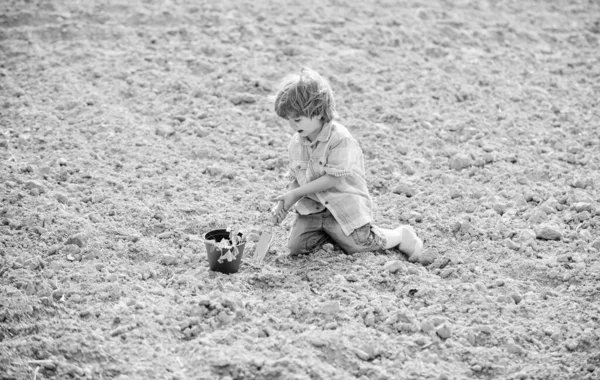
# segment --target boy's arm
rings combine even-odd
[[[326,174],[313,181],[307,183],[303,185],[291,190],[298,199],[309,194],[313,194],[327,190],[335,186],[339,181],[342,177],[337,177],[327,174]]]
[[[339,182],[341,177],[337,177],[327,174],[316,179],[301,186],[299,186],[296,180],[288,185],[288,192],[277,198],[277,200],[284,202],[283,207],[286,210],[292,207],[298,200],[307,195],[325,191],[335,186]]]

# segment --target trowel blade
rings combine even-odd
[[[268,232],[263,232],[260,237],[255,249],[254,256],[254,262],[260,263],[264,258],[266,254],[273,239],[273,235],[272,231]]]

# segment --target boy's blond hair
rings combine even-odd
[[[327,123],[332,121],[337,115],[333,92],[327,80],[314,70],[305,67],[301,69],[300,74],[293,74],[286,77],[282,82],[281,88],[278,92],[275,98],[274,106],[276,114],[285,119],[293,118],[302,116],[311,118],[316,117],[320,117],[323,122]]]

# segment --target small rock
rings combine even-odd
[[[166,231],[157,235],[157,238],[161,239],[165,239],[169,238],[173,236],[173,232],[171,231]]]
[[[38,181],[30,180],[32,181],[27,181],[25,184],[25,188],[30,190],[35,189],[42,193],[46,191],[46,187]]]
[[[474,160],[467,156],[462,154],[459,154],[449,159],[449,164],[450,168],[459,171],[474,165]]]
[[[85,245],[85,236],[82,235],[84,234],[77,234],[68,238],[66,242],[65,241],[65,245],[75,245],[79,247],[79,248],[83,248]]]
[[[520,294],[514,292],[510,294],[510,296],[513,300],[515,304],[518,304],[522,302],[523,298]]]
[[[522,347],[512,342],[510,342],[506,344],[506,348],[509,353],[519,355],[523,354],[524,350]]]
[[[400,194],[400,195],[404,194],[407,197],[413,197],[416,193],[416,192],[412,185],[411,185],[407,183],[400,183],[393,189],[393,193]]]
[[[169,254],[163,254],[161,261],[163,265],[176,265],[178,260],[177,257]]]
[[[518,234],[517,241],[521,242],[525,242],[533,240],[536,238],[536,234],[534,230],[530,229],[523,229],[525,230],[521,230]]]
[[[360,349],[356,348],[353,349],[353,350],[356,356],[360,359],[364,361],[368,361],[370,359],[370,355],[366,352]]]
[[[229,100],[235,105],[247,104],[251,104],[256,102],[256,100],[253,95],[249,94],[237,94],[230,97]]]
[[[456,270],[455,268],[446,268],[442,270],[439,275],[442,278],[446,278],[452,275]]]
[[[452,334],[450,327],[446,324],[443,324],[436,329],[436,333],[438,336],[439,337],[444,340],[449,338],[453,335]]]
[[[246,235],[246,240],[249,241],[254,242],[258,242],[260,239],[260,235],[256,233],[252,232]]]
[[[501,295],[496,298],[496,300],[497,302],[509,304],[514,304],[514,299],[509,296],[505,295]]]
[[[335,314],[339,312],[340,310],[340,305],[339,301],[335,300],[336,301],[331,301],[324,304],[320,307],[318,311],[321,313],[326,314]]]
[[[175,134],[175,130],[172,125],[165,124],[161,124],[155,128],[155,133],[160,136],[164,137],[168,137]]]
[[[570,351],[574,351],[577,349],[578,345],[577,341],[576,341],[573,339],[568,339],[568,340],[564,342],[564,346]]]
[[[396,272],[404,267],[404,264],[399,260],[390,260],[392,261],[388,261],[384,264],[383,269],[388,271],[391,273],[396,273]]]
[[[396,147],[396,151],[402,155],[407,155],[409,151],[409,150],[408,146],[404,145],[399,145]]]
[[[562,237],[562,233],[559,227],[555,225],[551,224],[542,224],[536,231],[536,238],[543,240],[560,240]]]
[[[429,321],[422,321],[419,326],[420,330],[424,332],[424,333],[428,333],[434,329],[435,328],[433,324]]]
[[[68,256],[70,255],[73,256],[77,254],[80,254],[81,248],[78,246],[74,244],[67,244],[61,249],[61,253],[62,253]]]
[[[422,253],[420,259],[419,257],[419,261],[422,265],[426,266],[430,265],[436,261],[437,256],[435,252],[433,250],[425,249]]]
[[[307,341],[312,345],[319,348],[319,347],[323,347],[327,345],[327,341],[323,338],[318,336],[313,336],[311,335],[306,338]]]
[[[71,200],[65,195],[61,193],[58,193],[54,195],[54,196],[57,201],[62,204],[69,205],[71,202]]]
[[[515,242],[510,239],[507,239],[506,242],[507,249],[508,248],[512,250],[517,251],[520,249],[521,245]]]
[[[325,331],[326,330],[334,330],[338,328],[337,322],[333,321],[328,323],[324,326]]]
[[[535,210],[535,211],[531,213],[527,219],[528,222],[532,224],[539,224],[545,222],[548,218],[547,214],[545,211],[541,210]]]

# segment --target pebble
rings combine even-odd
[[[440,338],[445,340],[446,339],[450,338],[452,335],[452,333],[450,327],[446,324],[445,323],[441,325],[436,329],[436,333]]]
[[[396,151],[402,155],[407,155],[409,151],[409,150],[408,146],[404,145],[399,145],[396,147]]]
[[[544,240],[560,240],[562,237],[562,233],[559,227],[553,224],[541,224],[536,231],[536,238]]]
[[[166,231],[157,235],[157,238],[161,239],[165,239],[169,238],[173,236],[173,232],[171,231]]]
[[[321,313],[326,314],[337,314],[340,310],[341,309],[339,301],[335,300],[335,301],[326,302],[325,304],[321,305],[321,307],[317,310]]]
[[[437,258],[437,255],[433,250],[425,249],[421,256],[419,260],[420,263],[426,266],[431,264],[434,263]]]
[[[510,304],[514,304],[514,299],[509,296],[505,295],[501,295],[496,298],[496,300],[497,302]]]
[[[61,249],[61,253],[62,253],[68,256],[69,255],[73,256],[74,255],[78,254],[81,252],[81,248],[79,246],[72,244],[67,244]]]
[[[155,128],[155,131],[156,135],[163,137],[168,137],[175,134],[175,130],[173,126],[166,124],[161,124]]]
[[[459,171],[474,165],[474,160],[467,156],[463,154],[459,154],[449,159],[449,167],[452,169]]]
[[[508,352],[512,354],[519,355],[523,354],[524,350],[522,347],[512,342],[510,342],[506,344],[506,348]]]
[[[433,324],[429,321],[422,321],[419,326],[420,330],[424,332],[424,333],[428,333],[434,329],[435,328]]]
[[[580,212],[585,211],[592,212],[594,211],[594,207],[591,203],[587,202],[575,202],[570,205],[570,208],[576,211],[576,212]]]
[[[254,242],[258,242],[260,239],[260,235],[257,233],[251,232],[246,235],[246,239],[249,241]]]
[[[456,269],[454,268],[446,268],[442,270],[439,275],[441,278],[445,278],[449,277],[453,274],[455,273]]]
[[[85,245],[85,236],[82,235],[84,234],[77,234],[68,238],[66,242],[65,241],[65,245],[75,245],[79,247],[79,248],[83,248]]]
[[[525,242],[533,240],[536,238],[536,234],[534,230],[530,229],[523,229],[518,233],[518,237],[517,240],[521,242]]]
[[[334,330],[338,328],[337,322],[334,321],[332,322],[327,323],[324,327],[325,330]]]
[[[167,265],[176,265],[178,260],[177,257],[169,254],[163,254],[161,260],[162,264]]]
[[[327,345],[327,341],[322,337],[318,336],[313,336],[311,335],[306,338],[307,341],[312,345],[319,348],[319,347],[323,347]]]
[[[571,351],[575,351],[577,349],[578,343],[573,339],[569,339],[564,342],[564,346],[569,350]]]
[[[256,101],[255,97],[251,94],[245,93],[241,93],[243,94],[237,94],[230,97],[229,99],[234,105],[247,104],[255,103]]]
[[[392,261],[388,261],[384,264],[383,269],[390,272],[391,273],[395,273],[404,267],[404,264],[399,260],[390,260]]]
[[[357,348],[353,348],[352,350],[353,350],[356,356],[360,359],[364,361],[368,361],[370,359],[370,355],[366,352],[362,350]]]
[[[392,191],[393,191],[393,193],[402,195],[403,194],[407,197],[413,197],[416,193],[416,191],[412,185],[407,183],[399,183]]]
[[[517,251],[521,248],[521,245],[515,242],[510,239],[507,239],[506,242],[507,249],[508,248],[512,250]]]
[[[514,292],[510,294],[510,296],[513,300],[515,304],[520,304],[522,302],[523,298],[520,294]]]

